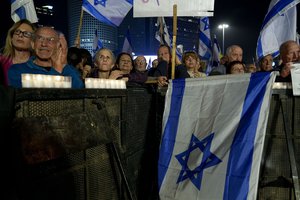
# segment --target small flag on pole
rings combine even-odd
[[[126,52],[130,54],[131,56],[133,51],[131,40],[131,36],[130,35],[129,28],[126,33],[126,36],[125,36],[123,45],[122,52]]]
[[[165,44],[169,46],[170,48],[171,46],[171,40],[168,30],[167,25],[166,25],[164,17],[158,17],[157,19],[158,31],[157,29],[155,37],[160,43],[161,44]]]
[[[216,35],[214,35],[213,48],[212,63],[212,67],[217,67],[219,65],[220,61],[220,51],[221,53],[220,47],[217,40]]]
[[[103,47],[103,45],[101,41],[98,36],[97,29],[95,29],[94,39],[93,44],[93,52],[95,55],[97,51]]]
[[[82,3],[83,10],[84,10],[94,17],[100,21],[113,26],[119,26],[131,8],[133,3],[132,0],[83,0]]]
[[[258,39],[256,52],[258,60],[266,55],[271,54],[275,57],[279,55],[279,48],[282,43],[289,40],[296,40],[296,36],[297,34],[296,30],[297,26],[297,10],[296,6],[300,1],[300,0],[272,0],[269,6],[268,11],[264,19],[260,34]]]
[[[209,61],[211,57],[212,53],[212,47],[210,33],[210,29],[209,18],[207,17],[201,17],[199,21],[200,21],[200,25],[199,40],[199,44],[198,53],[201,57],[202,61],[203,60]]]
[[[16,22],[22,19],[27,19],[31,22],[34,23],[38,22],[38,18],[37,17],[35,8],[33,0],[11,0],[11,18],[12,18],[14,22]]]

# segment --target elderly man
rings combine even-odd
[[[243,56],[243,51],[241,47],[237,45],[230,45],[226,50],[226,56],[228,60],[224,65],[221,64],[217,67],[212,69],[211,74],[213,74],[217,72],[222,75],[227,73],[228,72],[227,68],[227,64],[233,61],[238,61],[242,62]]]
[[[77,71],[73,66],[67,64],[67,43],[63,34],[59,33],[51,27],[42,27],[37,29],[35,33],[33,38],[32,47],[35,53],[35,56],[30,58],[27,62],[19,64],[12,65],[8,72],[9,84],[10,85],[18,88],[22,88],[21,79],[21,74],[25,73],[36,74],[54,75],[71,76],[72,78],[72,88],[81,88],[84,86],[81,80],[80,75]]]
[[[290,70],[293,63],[299,61],[299,56],[300,50],[299,45],[294,41],[292,39],[281,44],[279,49],[280,55],[281,63],[277,68],[280,72],[280,76],[277,76],[276,78],[276,82],[291,82],[291,77]]]

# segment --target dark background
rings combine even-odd
[[[221,48],[222,48],[222,30],[218,29],[217,26],[222,23],[227,23],[230,27],[225,30],[225,50],[229,45],[236,44],[241,45],[244,50],[244,60],[247,62],[252,62],[252,58],[255,57],[256,44],[257,40],[263,20],[267,12],[270,0],[221,0],[216,0],[215,3],[214,16],[210,17],[211,33],[216,35]],[[0,41],[1,48],[4,44],[7,31],[13,23],[10,16],[10,0],[1,1],[1,7],[0,18],[1,22]],[[60,28],[60,22],[62,19],[66,19],[67,11],[66,0],[52,0],[51,3],[56,10],[54,17],[52,22],[47,22],[54,25],[67,34],[67,26],[62,25]],[[34,0],[35,5],[41,5],[45,2],[50,2],[46,0]],[[298,16],[298,25],[299,23],[299,14]],[[81,0],[73,0],[77,2]],[[299,11],[299,4],[298,6],[297,5]]]

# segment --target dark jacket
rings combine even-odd
[[[160,61],[154,73],[153,77],[165,76],[169,79],[171,79],[171,68],[166,61]],[[183,65],[179,65],[175,66],[175,79],[180,78],[190,78],[190,77],[185,66]]]

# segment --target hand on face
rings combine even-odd
[[[51,57],[52,64],[55,69],[59,72],[61,73],[64,67],[67,63],[67,43],[65,38],[63,34],[61,34],[60,33],[58,42],[56,48],[56,49]]]
[[[290,74],[290,69],[292,68],[293,62],[289,62],[285,64],[284,65],[281,71],[280,75],[285,78],[286,77]]]

